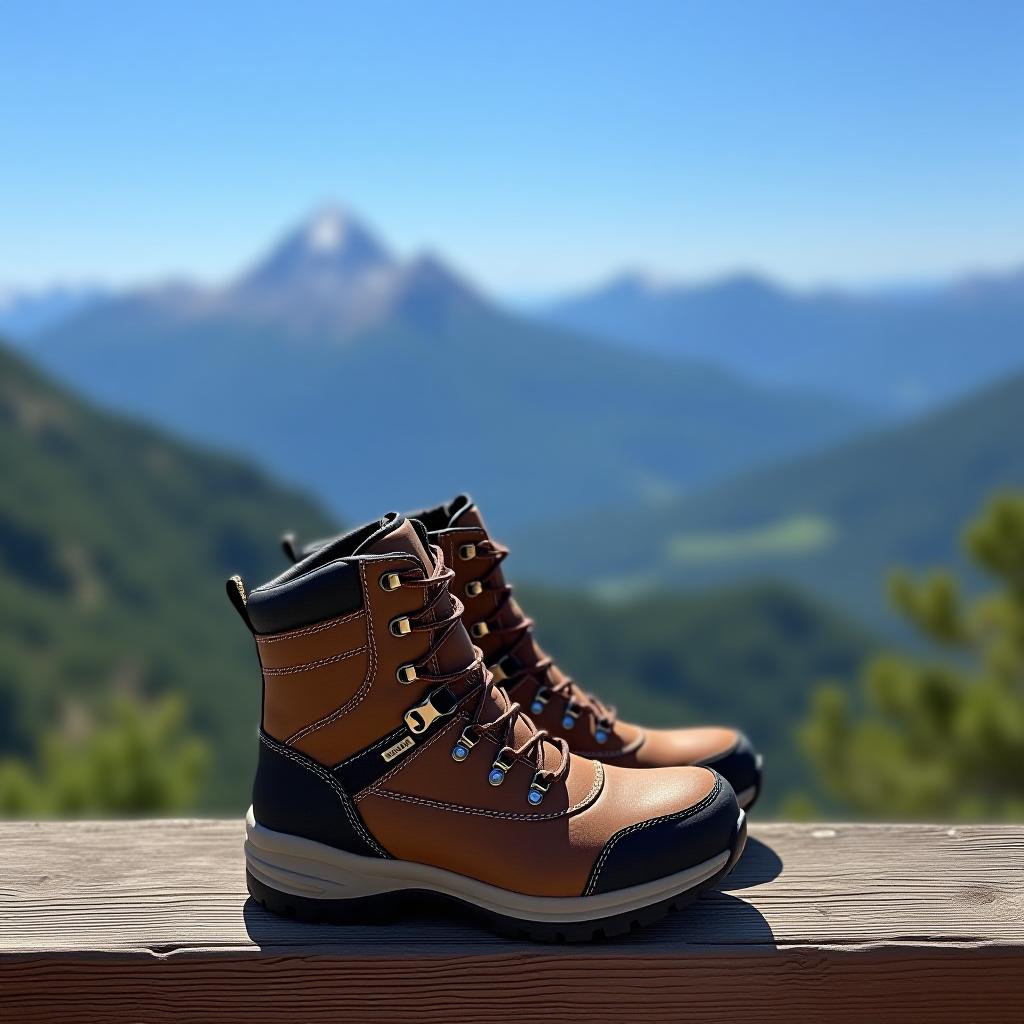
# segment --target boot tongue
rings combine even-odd
[[[354,554],[411,554],[421,565],[428,578],[436,578],[443,570],[431,555],[426,538],[426,532],[418,522],[392,512],[382,520],[380,529],[364,541]],[[468,667],[475,657],[471,640],[464,626],[460,623],[436,652],[437,669],[442,673],[456,672]],[[434,619],[444,619],[451,615],[453,607],[450,596],[446,593],[434,608]]]
[[[454,499],[449,507],[449,527],[456,528],[456,527],[469,528],[477,527],[486,530],[486,526],[477,506],[468,495],[461,495]]]
[[[419,561],[428,576],[433,575],[435,568],[435,562],[429,550],[425,537],[417,527],[416,522],[396,513],[390,513],[381,520],[379,529],[370,535],[355,551],[354,555],[369,554],[385,554],[402,553],[411,555]]]

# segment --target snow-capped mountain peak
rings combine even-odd
[[[296,228],[286,234],[255,267],[245,274],[236,284],[236,290],[266,294],[293,289],[322,291],[326,288],[350,286],[362,276],[395,266],[394,258],[372,231],[340,207],[331,205],[317,211]]]
[[[344,212],[334,206],[323,210],[312,217],[306,226],[306,238],[309,248],[314,251],[325,253],[335,252],[340,248],[343,242],[346,226],[346,220]]]

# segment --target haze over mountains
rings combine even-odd
[[[299,226],[237,280],[218,288],[186,284],[136,291],[89,308],[34,338],[29,349],[38,362],[91,396],[199,439],[250,454],[284,478],[304,485],[349,519],[374,516],[389,508],[423,506],[470,486],[499,526],[686,492],[761,462],[821,447],[873,423],[873,415],[856,405],[797,391],[758,385],[708,363],[647,353],[528,320],[497,307],[436,256],[399,259],[352,215],[329,207]]]
[[[901,413],[921,411],[1024,366],[1024,272],[1024,268],[1003,275],[975,276],[939,286],[860,293],[838,290],[794,292],[755,275],[739,275],[697,285],[657,283],[639,274],[624,274],[591,291],[556,302],[544,312],[550,322],[665,355],[705,359],[764,383],[806,388]]]
[[[963,564],[958,547],[961,531],[987,498],[999,490],[1024,489],[1024,374],[1019,374],[917,420],[875,432],[825,451],[749,472],[693,496],[656,507],[641,506],[546,524],[517,537],[515,563],[508,568],[521,576],[624,591],[663,586],[695,588],[769,579],[795,584],[877,628],[893,625],[882,597],[886,571],[898,564],[914,569]],[[616,543],[599,546],[609,536]]]
[[[82,311],[110,297],[111,291],[98,286],[81,286],[57,285],[49,288],[27,289],[0,289],[0,334],[24,340],[52,327]]]

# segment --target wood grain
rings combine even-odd
[[[271,917],[245,898],[240,822],[163,820],[159,822],[0,824],[0,1022],[41,1021],[291,1020],[460,1022],[519,1020],[655,1021],[933,1020],[1024,1021],[1024,829],[1008,826],[760,825],[725,890],[630,938],[600,945],[549,947],[503,941],[467,925],[420,918],[389,926],[352,928],[304,925]]]

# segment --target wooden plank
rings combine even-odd
[[[1024,828],[860,825],[757,825],[744,858],[723,891],[628,939],[592,946],[547,947],[503,941],[469,926],[424,918],[389,926],[352,928],[310,926],[275,918],[246,900],[239,822],[165,821],[128,823],[0,823],[0,1021],[192,1020],[246,1021],[271,1014],[279,1020],[391,1021],[600,1020],[854,1020],[941,1020],[1024,1021]]]

